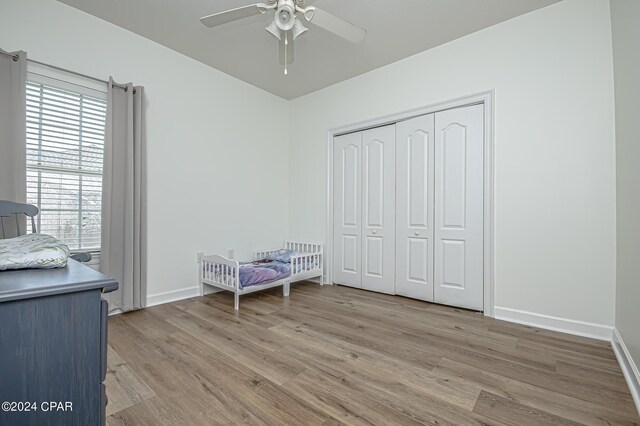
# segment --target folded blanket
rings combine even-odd
[[[70,251],[68,247],[54,237],[44,234],[29,234],[13,238],[0,240],[0,271],[5,270],[35,268],[40,268],[45,269],[66,267]]]

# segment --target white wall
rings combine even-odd
[[[495,88],[495,144],[496,306],[612,326],[614,321],[615,270],[615,171],[612,54],[608,1],[603,0],[567,0],[503,23],[298,99],[291,102],[291,235],[324,240],[326,208],[326,138],[328,129]]]
[[[640,367],[640,220],[640,125],[640,83],[638,79],[640,75],[640,3],[636,0],[611,0],[611,6],[615,83],[617,174],[617,284],[616,307],[616,326],[636,365]]]
[[[286,101],[265,92],[132,33],[53,0],[1,0],[0,5],[0,47],[6,50],[25,50],[31,58],[101,78],[111,75],[119,82],[132,82],[144,86],[147,99],[146,122],[148,154],[148,296],[196,286],[196,251],[226,253],[227,248],[236,248],[236,256],[246,256],[254,246],[279,245],[287,233],[289,176],[288,135],[281,130],[287,128],[288,108]]]

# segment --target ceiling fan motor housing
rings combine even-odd
[[[283,31],[288,31],[292,29],[295,23],[296,18],[295,13],[295,7],[296,5],[293,0],[278,0],[278,7],[275,16],[275,22],[278,28]]]

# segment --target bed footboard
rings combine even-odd
[[[324,258],[323,247],[323,243],[304,241],[285,241],[285,249],[294,250],[301,253],[291,258],[292,282],[315,278],[319,278],[321,286],[323,284]]]
[[[239,266],[239,262],[235,260],[226,258],[218,255],[202,256],[199,272],[200,272],[200,285],[207,284],[225,290],[234,291],[234,309],[239,309],[239,293],[240,287]]]
[[[291,272],[292,282],[299,281],[307,279],[320,277],[322,285],[323,263],[323,256],[322,252],[317,252],[313,253],[303,253],[291,257]]]

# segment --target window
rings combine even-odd
[[[27,150],[27,202],[38,206],[40,210],[36,223],[38,231],[54,236],[67,244],[72,251],[89,251],[98,261],[101,244],[101,214],[102,180],[106,107],[106,97],[103,93],[64,81],[30,72],[26,88],[27,98],[26,116]]]

